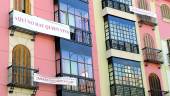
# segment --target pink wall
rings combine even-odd
[[[156,12],[158,19],[158,23],[160,34],[162,39],[169,39],[170,37],[170,28],[169,25],[170,27],[170,22],[167,22],[163,21],[163,20],[160,8],[161,4],[167,4],[170,8],[170,0],[155,0],[157,1],[156,6],[157,4],[156,8]]]
[[[155,73],[159,78],[160,79],[161,87],[163,85],[162,80],[161,72],[159,68],[161,66],[159,64],[147,63],[146,62],[144,63],[148,66],[145,66],[145,73],[147,84],[148,89],[150,89],[149,82],[149,76],[151,73]],[[141,41],[140,41],[142,48],[146,47],[144,45],[144,37],[146,33],[150,34],[152,37],[154,41],[154,45],[157,50],[157,46],[156,37],[155,30],[152,29],[155,27],[151,26],[142,24],[142,27],[139,28]],[[149,5],[150,3],[152,1],[148,0]]]
[[[161,87],[163,88],[162,78],[161,74],[161,70],[159,69],[160,65],[158,64],[148,63],[144,63],[148,66],[145,66],[145,73],[147,84],[148,89],[150,89],[149,83],[148,79],[149,81],[149,76],[151,73],[155,73],[159,78],[160,79]],[[156,49],[157,47],[155,35],[155,32],[151,29],[153,29],[153,27],[146,25],[144,25],[138,29],[140,29],[140,35],[142,48],[146,47],[144,45],[144,39],[143,39],[146,33],[150,34],[152,37],[154,41],[155,47]]]
[[[95,25],[93,24],[95,24],[94,19],[94,11],[93,4],[93,0],[89,0],[89,7],[90,21],[90,26],[92,34],[92,45],[93,45],[92,49],[93,55],[92,53],[93,57],[93,68],[94,72],[95,84],[96,92],[96,96],[101,96],[100,89],[100,85],[99,75],[99,71],[98,67],[99,69],[98,62],[97,54],[98,56],[97,52],[96,37]]]
[[[35,45],[35,68],[39,69],[39,73],[46,76],[51,76],[55,77],[56,73],[55,58],[55,43],[54,38],[55,37],[42,34],[38,34],[37,36],[36,34]],[[34,2],[34,13],[33,15],[46,19],[54,21],[54,14],[53,7],[54,5],[53,0],[43,0],[43,2],[40,0],[33,0]],[[36,96],[56,96],[56,87],[55,85],[39,84],[39,89]]]
[[[0,92],[2,96],[7,96],[8,93],[7,86],[6,86],[8,82],[8,69],[7,71],[8,63],[8,57],[9,51],[8,53],[9,45],[9,37],[8,39],[9,35],[8,36],[9,32],[8,30],[9,24],[8,26],[9,22],[8,24],[9,20],[9,9],[10,0],[0,0],[0,7],[1,5],[0,12],[0,45],[1,43],[0,48]]]

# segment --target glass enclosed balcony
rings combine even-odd
[[[102,0],[102,8],[104,9],[106,7],[114,8],[115,9],[126,12],[131,13],[129,7],[131,4],[131,0],[127,0],[127,2],[123,2],[122,0]]]

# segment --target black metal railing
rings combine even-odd
[[[129,8],[129,5],[124,3],[112,0],[102,0],[102,8],[104,9],[106,7],[114,8],[115,9],[126,12],[131,13],[132,13]]]
[[[8,82],[9,80],[8,86],[16,87],[20,88],[31,89],[35,89],[37,87],[37,83],[33,82],[33,74],[38,72],[38,70],[33,69],[20,66],[14,65],[14,64],[8,67]]]
[[[106,48],[107,50],[111,49],[115,49],[129,52],[135,53],[139,53],[138,45],[137,44],[133,44],[128,42],[111,39],[107,39],[109,40],[106,40]]]
[[[166,91],[154,89],[155,90],[149,90],[148,93],[149,91],[149,96],[166,96],[167,93],[168,95],[169,91]]]
[[[168,63],[170,64],[170,53],[167,54]]]
[[[132,86],[123,84],[112,84],[114,85],[110,85],[111,95],[112,96],[146,96],[144,95],[145,91],[143,87]]]
[[[139,22],[140,23],[146,24],[152,26],[156,26],[157,24],[157,19],[149,16],[139,15],[138,14]]]
[[[143,50],[144,61],[147,62],[158,64],[162,64],[163,62],[162,55],[163,57],[162,52],[162,51],[157,49],[145,47],[146,48],[141,49]]]
[[[64,85],[60,87],[62,88],[59,90],[58,89],[59,92],[64,90],[66,93],[66,91],[69,92],[76,94],[76,93],[79,94],[87,94],[89,96],[95,96],[95,80],[91,78],[87,78],[80,76],[68,74],[62,74],[64,73],[57,75],[59,76],[63,76],[76,78],[77,80],[77,86]]]

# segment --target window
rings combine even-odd
[[[150,34],[146,33],[144,36],[144,46],[150,48],[154,48],[155,47],[153,38],[152,37]]]
[[[165,18],[170,19],[170,9],[168,5],[164,4],[162,4],[160,8],[161,8],[162,17]]]
[[[142,78],[142,74],[140,66],[140,63],[136,61],[126,60],[127,59],[115,58],[113,57],[108,60],[109,64],[109,76],[110,82],[111,96],[119,95],[122,96],[144,96],[144,91]]]
[[[130,14],[129,6],[132,6],[132,0],[102,0],[102,6],[103,8],[108,7],[109,7],[119,10],[126,12],[129,12]]]
[[[21,12],[28,14],[31,14],[31,5],[30,0],[14,0],[14,9]]]
[[[89,25],[89,17],[88,8],[88,4],[78,0],[74,1],[75,4],[76,3],[80,6],[78,6],[74,4],[71,3],[74,3],[68,0],[63,1],[61,0],[59,4],[60,6],[57,11],[58,13],[59,18],[58,19],[60,20],[54,20],[57,21],[58,21],[64,24],[66,24],[70,26],[71,30],[71,40],[73,40],[79,43],[82,43],[87,45],[91,45],[91,35]],[[57,17],[55,18],[57,19]]]
[[[138,4],[139,8],[146,10],[149,10],[149,6],[147,1],[145,0],[138,0]]]
[[[151,96],[163,96],[161,89],[161,86],[159,78],[156,74],[152,73],[149,75],[149,79],[150,91]]]
[[[74,53],[75,52],[71,52],[64,50],[63,49],[61,53],[62,59],[62,63],[61,61],[62,67],[62,71],[61,73],[77,78],[78,82],[78,86],[64,86],[63,85],[64,89],[68,90],[77,91],[83,92],[94,93],[94,88],[93,73],[92,60],[91,56],[82,55]]]
[[[12,55],[12,59],[13,71],[12,69],[13,75],[13,80],[14,80],[16,84],[21,85],[26,85],[30,86],[32,82],[31,81],[31,71],[33,70],[30,70],[31,66],[31,58],[30,53],[28,49],[28,48],[23,45],[16,45],[13,50]]]
[[[137,42],[136,31],[135,22],[131,21],[116,17],[112,16],[106,16],[105,19],[105,29],[106,43],[107,49],[113,48],[114,49],[123,50],[121,51],[126,51],[134,53],[138,53],[138,46]]]

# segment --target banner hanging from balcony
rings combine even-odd
[[[66,85],[77,86],[77,79],[76,78],[66,77],[50,77],[39,75],[41,74],[34,73],[34,79],[33,77],[34,82],[44,83],[49,84],[63,85]]]
[[[27,32],[31,31],[33,32],[37,32],[50,35],[55,36],[61,37],[63,38],[70,39],[70,29],[68,25],[63,24],[52,21],[47,20],[36,16],[33,16],[17,11],[14,10],[10,12],[10,27],[14,27],[22,29],[22,31],[26,31]]]
[[[130,11],[131,11],[137,14],[144,15],[156,18],[156,14],[150,11],[145,10],[143,9],[137,8],[130,6]]]

